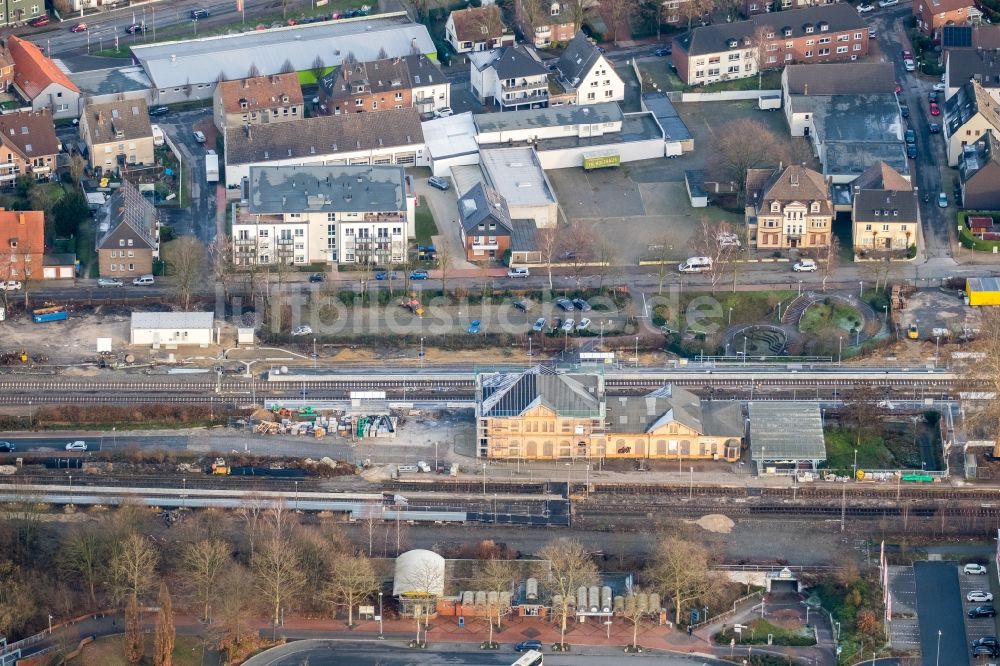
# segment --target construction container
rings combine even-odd
[[[531,577],[526,580],[526,591],[525,596],[526,600],[534,601],[538,599],[538,583],[536,578]]]
[[[995,306],[1000,305],[1000,279],[992,277],[969,277],[966,283],[966,298],[970,306]]]

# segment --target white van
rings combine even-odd
[[[154,146],[160,146],[164,145],[165,141],[164,134],[161,128],[157,124],[152,124],[151,127]]]
[[[696,273],[711,270],[713,263],[711,257],[691,257],[679,264],[678,269],[680,273]]]
[[[512,268],[508,270],[507,274],[508,278],[525,278],[530,277],[530,272],[528,268]]]
[[[133,281],[133,285],[138,286],[147,286],[155,284],[154,275],[147,274],[136,278]]]

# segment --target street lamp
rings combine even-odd
[[[838,367],[841,363],[842,355],[842,344],[843,338],[841,335],[838,339]]]
[[[383,612],[383,601],[382,603],[383,592],[380,590],[378,594],[379,600],[379,639],[384,639],[383,626],[383,618],[382,620]]]
[[[731,305],[728,310],[728,321],[727,326],[731,326],[732,312],[734,308]],[[780,303],[779,305],[779,311],[780,309]],[[780,319],[780,314],[779,317]]]
[[[863,280],[859,280],[859,298],[863,298]]]
[[[634,353],[635,366],[637,369],[638,365],[638,346],[639,338],[637,335],[635,338],[635,355]]]
[[[937,633],[938,638],[937,643],[936,666],[939,666],[940,662],[940,645],[941,641],[942,631],[939,629]]]
[[[50,613],[48,616],[48,626],[49,624],[48,633],[51,634],[52,632],[52,623],[53,617]],[[940,631],[939,634],[940,636]]]
[[[424,356],[425,356],[424,347],[424,339],[422,336],[420,339],[420,346],[419,357],[421,362],[421,366],[423,366]]]
[[[802,284],[803,281],[801,280],[802,279],[798,280],[798,296],[801,296]]]
[[[435,472],[436,472],[438,465],[438,443],[436,440],[434,444],[435,448]]]

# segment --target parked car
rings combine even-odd
[[[938,92],[932,89],[928,94],[928,98],[930,102],[937,102],[938,100]]]
[[[571,318],[567,318],[569,319],[564,320],[561,327],[563,331],[568,332],[572,332],[575,327],[575,320]]]
[[[123,287],[123,281],[118,279],[112,278],[99,278],[97,282],[97,287]]]
[[[995,617],[997,613],[995,607],[991,605],[982,605],[970,609],[967,614],[969,618]]]
[[[155,284],[155,280],[154,275],[148,274],[146,275],[140,276],[133,279],[132,284],[135,286],[151,286]]]
[[[910,159],[916,159],[918,154],[917,148],[915,144],[908,144],[906,148],[907,152],[907,157]]]
[[[561,261],[572,261],[577,259],[577,253],[574,251],[566,251],[561,253],[557,258]]]
[[[472,320],[469,325],[467,329],[467,334],[478,334],[480,331],[481,324],[480,320]]]
[[[879,0],[878,5],[880,8],[884,8],[892,6],[898,4],[899,0]]]
[[[16,291],[22,289],[22,283],[18,281],[0,281],[0,291]]]
[[[435,110],[433,114],[435,118],[445,118],[454,115],[454,111],[449,107],[444,107]]]
[[[1000,648],[1000,639],[994,636],[985,636],[975,640],[971,644],[972,646],[983,645],[990,646],[996,648]]]
[[[874,11],[875,8],[873,4],[863,3],[857,6],[857,11],[860,13],[866,13]]]
[[[656,49],[655,54],[656,56],[661,57],[672,55],[672,47],[667,46],[662,48]]]
[[[907,129],[904,134],[905,144],[916,144],[916,135],[914,129]]]
[[[78,33],[83,32],[87,30],[88,26],[85,22],[80,22],[70,27],[70,32],[74,33]]]
[[[169,108],[165,106],[157,106],[149,110],[149,116],[160,116],[165,115],[169,113]]]
[[[515,644],[514,650],[518,652],[530,651],[532,650],[537,651],[541,651],[542,647],[542,642],[537,639],[523,641]]]
[[[314,273],[309,276],[309,283],[320,283],[325,282],[326,278],[326,273]]]
[[[969,563],[964,566],[963,570],[964,574],[969,575],[984,575],[988,573],[987,569],[984,565],[973,563]]]
[[[199,8],[190,10],[190,18],[193,20],[201,20],[209,17],[210,15],[209,10],[202,8]]]
[[[390,272],[386,271],[379,271],[375,273],[375,279],[379,281],[389,280],[391,279],[393,280],[398,279],[398,274],[394,271]]]
[[[994,596],[989,592],[981,590],[974,590],[967,593],[966,598],[968,602],[975,602],[979,603],[986,602],[993,602]]]
[[[430,186],[440,190],[445,191],[449,189],[450,185],[446,179],[435,176],[433,176],[427,179]]]
[[[528,268],[518,267],[516,268],[512,268],[508,270],[507,275],[508,278],[526,278],[530,277],[530,272]]]
[[[928,133],[941,133],[941,128],[940,124],[936,123],[928,123]]]
[[[310,326],[306,325],[301,325],[292,329],[291,334],[293,336],[300,336],[309,335],[313,332]]]
[[[915,63],[912,59],[906,58],[908,59],[904,59],[903,63],[905,71],[910,72],[915,72],[916,67]]]
[[[946,84],[943,82],[938,82],[933,86],[933,90],[940,92],[944,92],[946,89]]]
[[[817,266],[814,260],[810,259],[801,259],[800,261],[793,265],[793,271],[798,272],[814,272],[817,270]]]
[[[47,25],[50,23],[50,17],[47,15],[43,15],[29,21],[29,25],[33,27],[39,27]]]
[[[901,55],[903,60],[908,60],[906,59],[912,60],[913,58],[912,54],[909,50],[903,49],[901,53]]]
[[[971,648],[971,654],[975,657],[985,657],[994,658],[1000,655],[1000,649],[987,645],[973,645]]]
[[[531,309],[532,305],[531,301],[525,300],[520,300],[513,302],[513,307],[518,310],[525,312],[527,312]]]
[[[546,321],[544,317],[542,317],[537,319],[531,329],[535,332],[542,332],[545,327]]]
[[[902,90],[902,86],[897,82],[896,84],[895,82],[895,93],[898,95]]]
[[[588,318],[582,318],[576,327],[576,331],[584,331],[590,328],[592,321]]]
[[[193,136],[196,141],[197,142],[202,144],[206,142],[206,138],[203,132],[196,130],[193,132]]]
[[[87,451],[87,445],[85,441],[78,440],[76,441],[70,442],[65,445],[65,451]]]
[[[584,312],[591,311],[592,307],[586,299],[580,298],[576,298],[572,300],[572,302],[576,309]]]
[[[941,116],[941,111],[939,105],[935,102],[930,102],[930,116]]]
[[[0,441],[0,452],[6,453],[10,453],[16,451],[16,446],[10,442],[4,441]]]
[[[143,24],[133,24],[124,29],[127,34],[133,35],[146,32],[146,26]]]
[[[419,270],[411,271],[409,278],[411,280],[427,280],[429,276],[427,271]]]
[[[910,115],[909,109],[907,105],[905,104],[900,104],[900,113],[903,118],[908,118]]]
[[[561,309],[568,312],[575,310],[573,303],[569,299],[565,298],[559,298],[555,300],[555,305]]]
[[[945,192],[940,192],[938,198],[938,206],[941,208],[948,208],[948,198]]]

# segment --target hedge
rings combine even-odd
[[[1000,248],[1000,241],[988,240],[981,240],[977,238],[970,232],[967,222],[967,217],[984,216],[988,216],[996,219],[995,215],[991,212],[977,211],[960,211],[957,216],[959,231],[959,237],[961,244],[965,247],[976,251],[993,252],[995,248]]]

